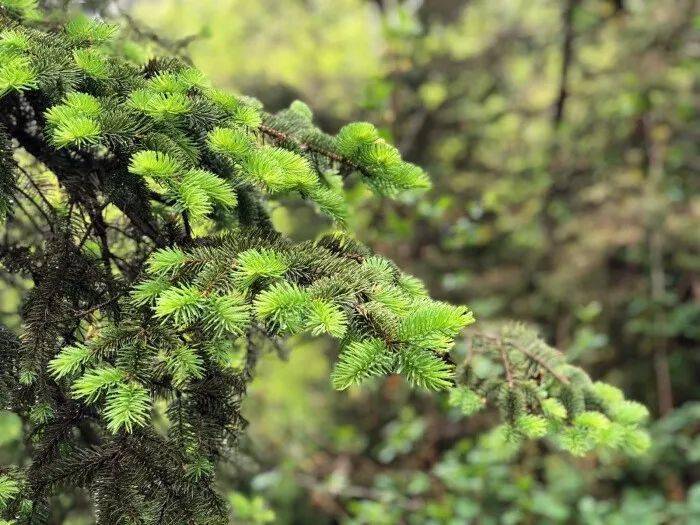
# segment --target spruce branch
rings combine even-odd
[[[106,523],[226,523],[226,508],[215,490],[215,465],[231,451],[244,427],[240,404],[261,353],[298,334],[339,339],[341,351],[330,380],[340,390],[387,374],[401,374],[415,387],[449,391],[450,403],[467,415],[490,403],[500,407],[508,434],[519,439],[547,436],[578,455],[600,445],[640,453],[649,443],[642,427],[647,411],[612,387],[596,383],[524,326],[508,326],[492,337],[472,336],[471,348],[485,358],[502,359],[504,376],[485,377],[468,362],[454,366],[455,342],[475,319],[468,308],[430,299],[421,282],[359,242],[342,228],[349,213],[342,179],[352,171],[377,194],[391,197],[430,186],[424,170],[410,163],[368,123],[348,123],[334,137],[317,128],[310,108],[299,101],[277,114],[268,114],[256,100],[215,89],[202,73],[181,59],[155,59],[138,68],[115,52],[116,25],[82,16],[60,27],[32,23],[36,4],[28,0],[0,0],[0,212],[4,216],[15,207],[27,216],[6,226],[20,240],[34,224],[36,243],[2,243],[3,265],[34,284],[24,297],[21,339],[5,346],[0,364],[0,396],[27,424],[32,442],[30,467],[0,478],[0,505],[8,505],[6,515],[40,523],[54,494],[64,487],[86,487],[98,516]],[[274,231],[268,210],[292,196],[311,203],[340,229],[311,241],[296,242]],[[19,180],[12,149],[19,144],[36,162],[26,170],[29,187]],[[57,199],[45,197],[31,176],[43,169],[50,170]],[[25,486],[30,507],[19,506]]]

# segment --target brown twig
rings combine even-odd
[[[508,340],[508,344],[510,344],[515,350],[520,352],[546,370],[558,381],[563,384],[568,385],[570,380],[558,372],[553,369],[548,363],[539,356],[533,353],[528,349],[522,346],[515,344],[515,342],[511,340]]]
[[[276,129],[266,124],[259,125],[259,130],[264,134],[274,139],[279,142],[286,142],[290,141],[295,143],[303,150],[312,152],[318,154],[327,158],[334,162],[341,164],[353,170],[357,170],[364,174],[366,174],[362,168],[346,158],[333,152],[312,145],[307,143],[301,142],[289,134]]]
[[[505,371],[507,381],[510,388],[513,388],[514,384],[514,380],[509,361],[506,354],[504,346],[501,341],[499,345],[499,349],[501,358]]]

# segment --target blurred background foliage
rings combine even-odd
[[[654,415],[652,452],[639,461],[612,456],[573,458],[543,443],[505,443],[488,412],[464,421],[441,399],[411,391],[397,378],[343,393],[333,392],[328,381],[330,345],[302,340],[266,357],[245,407],[251,427],[241,451],[242,469],[221,472],[238,523],[446,524],[700,524],[700,401],[700,321],[700,60],[700,14],[695,0],[258,0],[142,0],[117,4],[67,2],[69,6],[127,19],[125,50],[138,61],[164,51],[189,57],[219,85],[259,97],[273,111],[300,99],[309,103],[322,127],[335,132],[346,119],[372,120],[408,159],[429,169],[436,186],[431,193],[397,202],[375,200],[359,187],[353,190],[353,226],[370,245],[425,281],[434,296],[470,305],[483,325],[512,317],[537,326],[548,340],[582,366],[648,405]],[[312,238],[325,227],[303,209],[291,205],[275,211],[277,226],[297,238]],[[0,414],[0,463],[19,459],[22,435],[12,415]],[[14,310],[17,300],[0,290],[4,312]],[[64,523],[88,523],[78,509]],[[458,350],[467,353],[467,339]]]

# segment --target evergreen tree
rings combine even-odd
[[[454,364],[449,353],[459,332],[475,320],[469,308],[432,300],[419,281],[354,239],[345,225],[349,212],[343,187],[351,177],[385,198],[430,186],[422,169],[408,162],[368,123],[350,123],[332,137],[314,126],[312,111],[301,101],[276,114],[267,114],[256,100],[215,89],[201,72],[179,59],[159,58],[142,65],[132,63],[115,38],[118,26],[80,16],[60,25],[43,20],[32,0],[0,0],[0,209],[6,217],[0,258],[24,294],[19,334],[0,330],[0,401],[23,419],[27,438],[28,464],[0,470],[0,508],[11,523],[55,522],[59,495],[75,497],[85,488],[98,523],[227,524],[228,508],[215,489],[215,466],[230,456],[245,425],[239,408],[260,354],[289,336],[304,333],[338,339],[341,351],[330,380],[341,391],[372,377],[398,373],[418,388],[449,392],[449,401],[469,415],[489,401],[500,407],[509,439],[551,437],[564,448],[581,455],[599,445],[640,453],[649,440],[640,428],[647,411],[608,385],[593,382],[524,326],[507,325],[494,334],[478,332],[470,338],[476,357],[494,360],[496,373],[482,374],[473,359]],[[273,205],[289,198],[301,198],[334,224],[331,232],[313,241],[296,242],[275,231],[269,216]]]

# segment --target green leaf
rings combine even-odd
[[[386,183],[397,190],[422,190],[429,189],[432,185],[431,180],[422,168],[413,164],[405,162],[401,162],[390,166],[384,174],[384,179]]]
[[[63,104],[59,105],[53,106],[45,112],[45,116],[48,126],[54,129],[68,125],[72,120],[85,117],[88,118],[94,118],[89,115],[87,115],[79,108],[73,107]]]
[[[77,372],[91,360],[93,354],[89,347],[78,342],[77,344],[64,347],[58,355],[49,362],[48,369],[55,379],[60,379],[67,376],[73,375]]]
[[[182,183],[188,185],[195,186],[203,191],[211,201],[217,202],[222,205],[229,207],[234,207],[237,202],[236,194],[229,182],[208,171],[199,169],[188,170],[184,177]]]
[[[36,87],[38,80],[37,76],[28,59],[22,57],[18,57],[13,59],[7,60],[5,64],[0,65],[0,97],[11,91],[25,91]]]
[[[419,349],[406,349],[398,353],[397,359],[396,372],[404,375],[412,385],[433,390],[443,390],[449,388],[453,383],[453,366],[447,363],[431,352]]]
[[[304,329],[304,320],[309,302],[309,295],[297,285],[286,281],[274,284],[269,288],[258,294],[254,303],[256,314],[258,318],[269,323],[276,329],[282,332],[296,333]]]
[[[207,143],[210,149],[215,152],[227,156],[236,161],[239,161],[247,157],[254,147],[254,142],[250,135],[246,130],[239,128],[228,128],[216,127],[208,134]]]
[[[245,346],[240,344],[228,337],[219,339],[215,339],[209,342],[205,345],[204,350],[212,361],[222,368],[229,368],[241,370],[245,364],[246,350]]]
[[[31,46],[31,42],[28,36],[24,33],[16,29],[6,29],[0,33],[0,50],[10,50],[13,52],[18,52],[27,51]]]
[[[368,276],[371,280],[383,282],[387,284],[393,284],[394,280],[395,269],[391,262],[382,257],[374,255],[375,256],[367,257],[362,263],[362,270],[367,273]]]
[[[596,441],[598,446],[617,449],[623,448],[623,444],[628,428],[618,423],[612,422],[608,427],[597,431],[596,436]]]
[[[181,211],[186,211],[194,221],[202,219],[212,211],[212,203],[208,193],[203,187],[199,185],[196,176],[192,176],[183,179],[176,189],[176,194],[177,208]]]
[[[401,273],[397,280],[397,286],[410,296],[414,298],[424,298],[428,296],[425,286],[421,280],[408,274]]]
[[[371,338],[360,341],[353,341],[344,348],[334,369],[331,377],[334,388],[338,390],[343,390],[360,383],[369,377],[383,375],[390,372],[394,362],[393,357],[382,340],[375,338]]]
[[[346,199],[342,192],[323,186],[319,185],[312,188],[308,193],[309,198],[317,205],[320,212],[330,217],[334,220],[344,224],[347,220],[349,213]]]
[[[116,433],[122,428],[129,433],[133,432],[133,426],[144,426],[147,421],[151,403],[149,393],[142,385],[132,382],[120,384],[109,392],[106,405],[105,416],[108,422],[107,427],[111,432]]]
[[[579,428],[588,430],[594,432],[598,430],[607,428],[610,424],[610,420],[602,413],[595,411],[585,411],[578,415],[574,420],[574,425]]]
[[[177,77],[180,83],[186,87],[186,90],[197,88],[198,89],[204,89],[210,87],[210,82],[206,75],[201,71],[193,67],[188,67],[178,72]]]
[[[376,128],[373,124],[365,122],[357,122],[345,125],[339,132],[336,137],[336,146],[341,154],[352,159],[356,157],[362,148],[374,143],[379,137]]]
[[[231,111],[231,118],[234,123],[253,129],[257,129],[262,123],[262,117],[260,111],[256,108],[250,105],[241,103]]]
[[[125,377],[125,372],[110,366],[103,366],[89,371],[75,381],[71,391],[74,397],[80,399],[84,399],[89,403],[94,402],[105,390],[110,388],[123,381]]]
[[[33,370],[21,369],[19,376],[19,383],[26,386],[31,385],[35,382],[37,378],[37,374]]]
[[[216,337],[220,337],[226,333],[237,335],[242,335],[248,327],[250,323],[251,307],[246,301],[242,294],[235,292],[231,292],[225,295],[209,297],[204,308],[204,315],[203,319],[206,328],[212,332]]]
[[[630,455],[637,456],[641,455],[647,452],[651,445],[651,439],[649,435],[646,431],[639,429],[633,428],[627,430],[624,434],[622,439],[621,448]]]
[[[101,128],[99,123],[93,119],[82,117],[78,117],[67,122],[63,125],[54,129],[52,135],[52,140],[56,147],[61,148],[66,147],[71,145],[80,147],[89,144],[95,144],[100,140]]]
[[[309,193],[320,184],[317,176],[311,167],[307,159],[291,151],[281,148],[271,148],[266,151],[274,160],[284,174],[283,181],[280,185],[280,190],[288,191],[292,189]]]
[[[313,118],[313,112],[307,104],[302,101],[298,100],[294,100],[290,105],[289,110],[310,122]]]
[[[142,150],[132,155],[129,166],[129,172],[138,175],[159,179],[166,179],[171,178],[181,172],[183,169],[180,163],[165,153],[151,150]]]
[[[135,285],[131,293],[131,302],[136,306],[142,306],[148,304],[152,304],[160,294],[169,288],[171,284],[168,280],[162,277],[156,277],[158,278],[144,280]]]
[[[29,19],[34,19],[39,17],[38,2],[37,0],[0,0],[0,5],[2,6],[12,13],[21,17]]]
[[[516,419],[515,424],[516,428],[526,437],[532,439],[540,438],[547,435],[548,423],[545,417],[533,414],[524,414]]]
[[[54,411],[52,407],[47,403],[38,403],[31,408],[30,413],[30,419],[32,423],[37,424],[44,424],[50,420],[54,416]]]
[[[209,82],[205,74],[195,68],[190,67],[177,72],[160,72],[149,79],[147,85],[148,89],[154,92],[165,93],[178,93],[185,94],[190,90],[196,88],[201,89],[208,86]]]
[[[649,410],[643,405],[637,402],[629,400],[622,400],[612,403],[608,408],[611,416],[613,420],[624,425],[633,425],[640,424],[649,418]]]
[[[559,437],[559,442],[563,449],[575,456],[583,456],[595,447],[595,441],[591,437],[587,430],[576,427],[565,427]]]
[[[144,113],[157,120],[165,120],[174,119],[188,113],[192,107],[189,99],[185,94],[179,93],[164,93],[143,89],[131,92],[129,102],[132,107]]]
[[[284,172],[277,161],[273,148],[266,146],[254,150],[242,161],[243,175],[253,183],[258,184],[271,193],[281,192],[289,189]]]
[[[401,290],[394,286],[378,286],[369,292],[369,296],[373,302],[380,304],[396,315],[403,316],[413,307],[413,301]]]
[[[593,389],[596,395],[607,405],[615,404],[624,400],[624,394],[620,389],[609,384],[598,381],[593,384]]]
[[[174,274],[185,266],[187,259],[185,252],[177,248],[164,248],[152,253],[147,262],[148,272],[157,275]]]
[[[330,302],[318,299],[312,300],[309,308],[307,326],[312,335],[316,336],[327,333],[337,338],[343,337],[347,328],[347,318],[341,309]]]
[[[217,88],[212,88],[205,91],[209,99],[220,108],[229,113],[241,104],[238,98],[234,94]]]
[[[198,481],[204,478],[209,477],[214,473],[214,464],[202,456],[198,456],[191,459],[186,468],[186,476],[194,481]]]
[[[238,254],[236,262],[236,270],[235,275],[244,287],[249,287],[260,279],[267,278],[281,278],[289,269],[289,264],[285,255],[270,249],[249,249]]]
[[[168,370],[173,376],[173,382],[176,387],[181,387],[188,381],[193,378],[198,379],[202,378],[204,374],[203,362],[201,358],[193,348],[189,346],[179,346],[170,352],[167,357],[166,365]]]
[[[82,49],[74,50],[73,54],[76,65],[88,76],[94,79],[103,80],[109,78],[109,70],[107,60],[105,56],[102,53],[95,49],[87,48],[89,49]]]
[[[107,24],[95,19],[88,18],[87,16],[81,15],[67,22],[64,29],[67,36],[72,42],[82,44],[90,43],[94,44],[98,44],[106,42],[115,36],[118,30],[118,25]]]
[[[174,286],[166,290],[157,298],[154,310],[156,317],[170,320],[176,325],[184,326],[189,325],[199,318],[204,305],[204,298],[199,290],[192,286],[181,285]]]
[[[20,492],[20,488],[19,483],[15,480],[6,475],[2,474],[0,477],[0,509],[5,508],[10,501]]]
[[[605,436],[611,425],[610,420],[602,413],[595,411],[584,411],[576,416],[573,421],[574,427],[581,432],[586,433],[593,446],[597,445],[603,436]]]
[[[543,413],[547,418],[557,421],[562,421],[566,419],[567,415],[567,411],[564,405],[560,401],[555,398],[547,398],[542,401],[541,405]]]
[[[66,94],[63,101],[62,105],[75,110],[82,116],[93,118],[98,118],[103,109],[101,102],[95,97],[89,94],[75,91],[73,91]]]
[[[465,327],[474,322],[473,314],[466,306],[454,306],[441,302],[426,299],[417,303],[412,310],[402,321],[398,331],[398,338],[402,341],[418,348],[433,350],[439,352],[445,352],[449,350],[457,334]]]
[[[172,72],[158,72],[147,81],[147,89],[153,92],[164,93],[187,93],[188,87],[181,80],[177,74]]]

